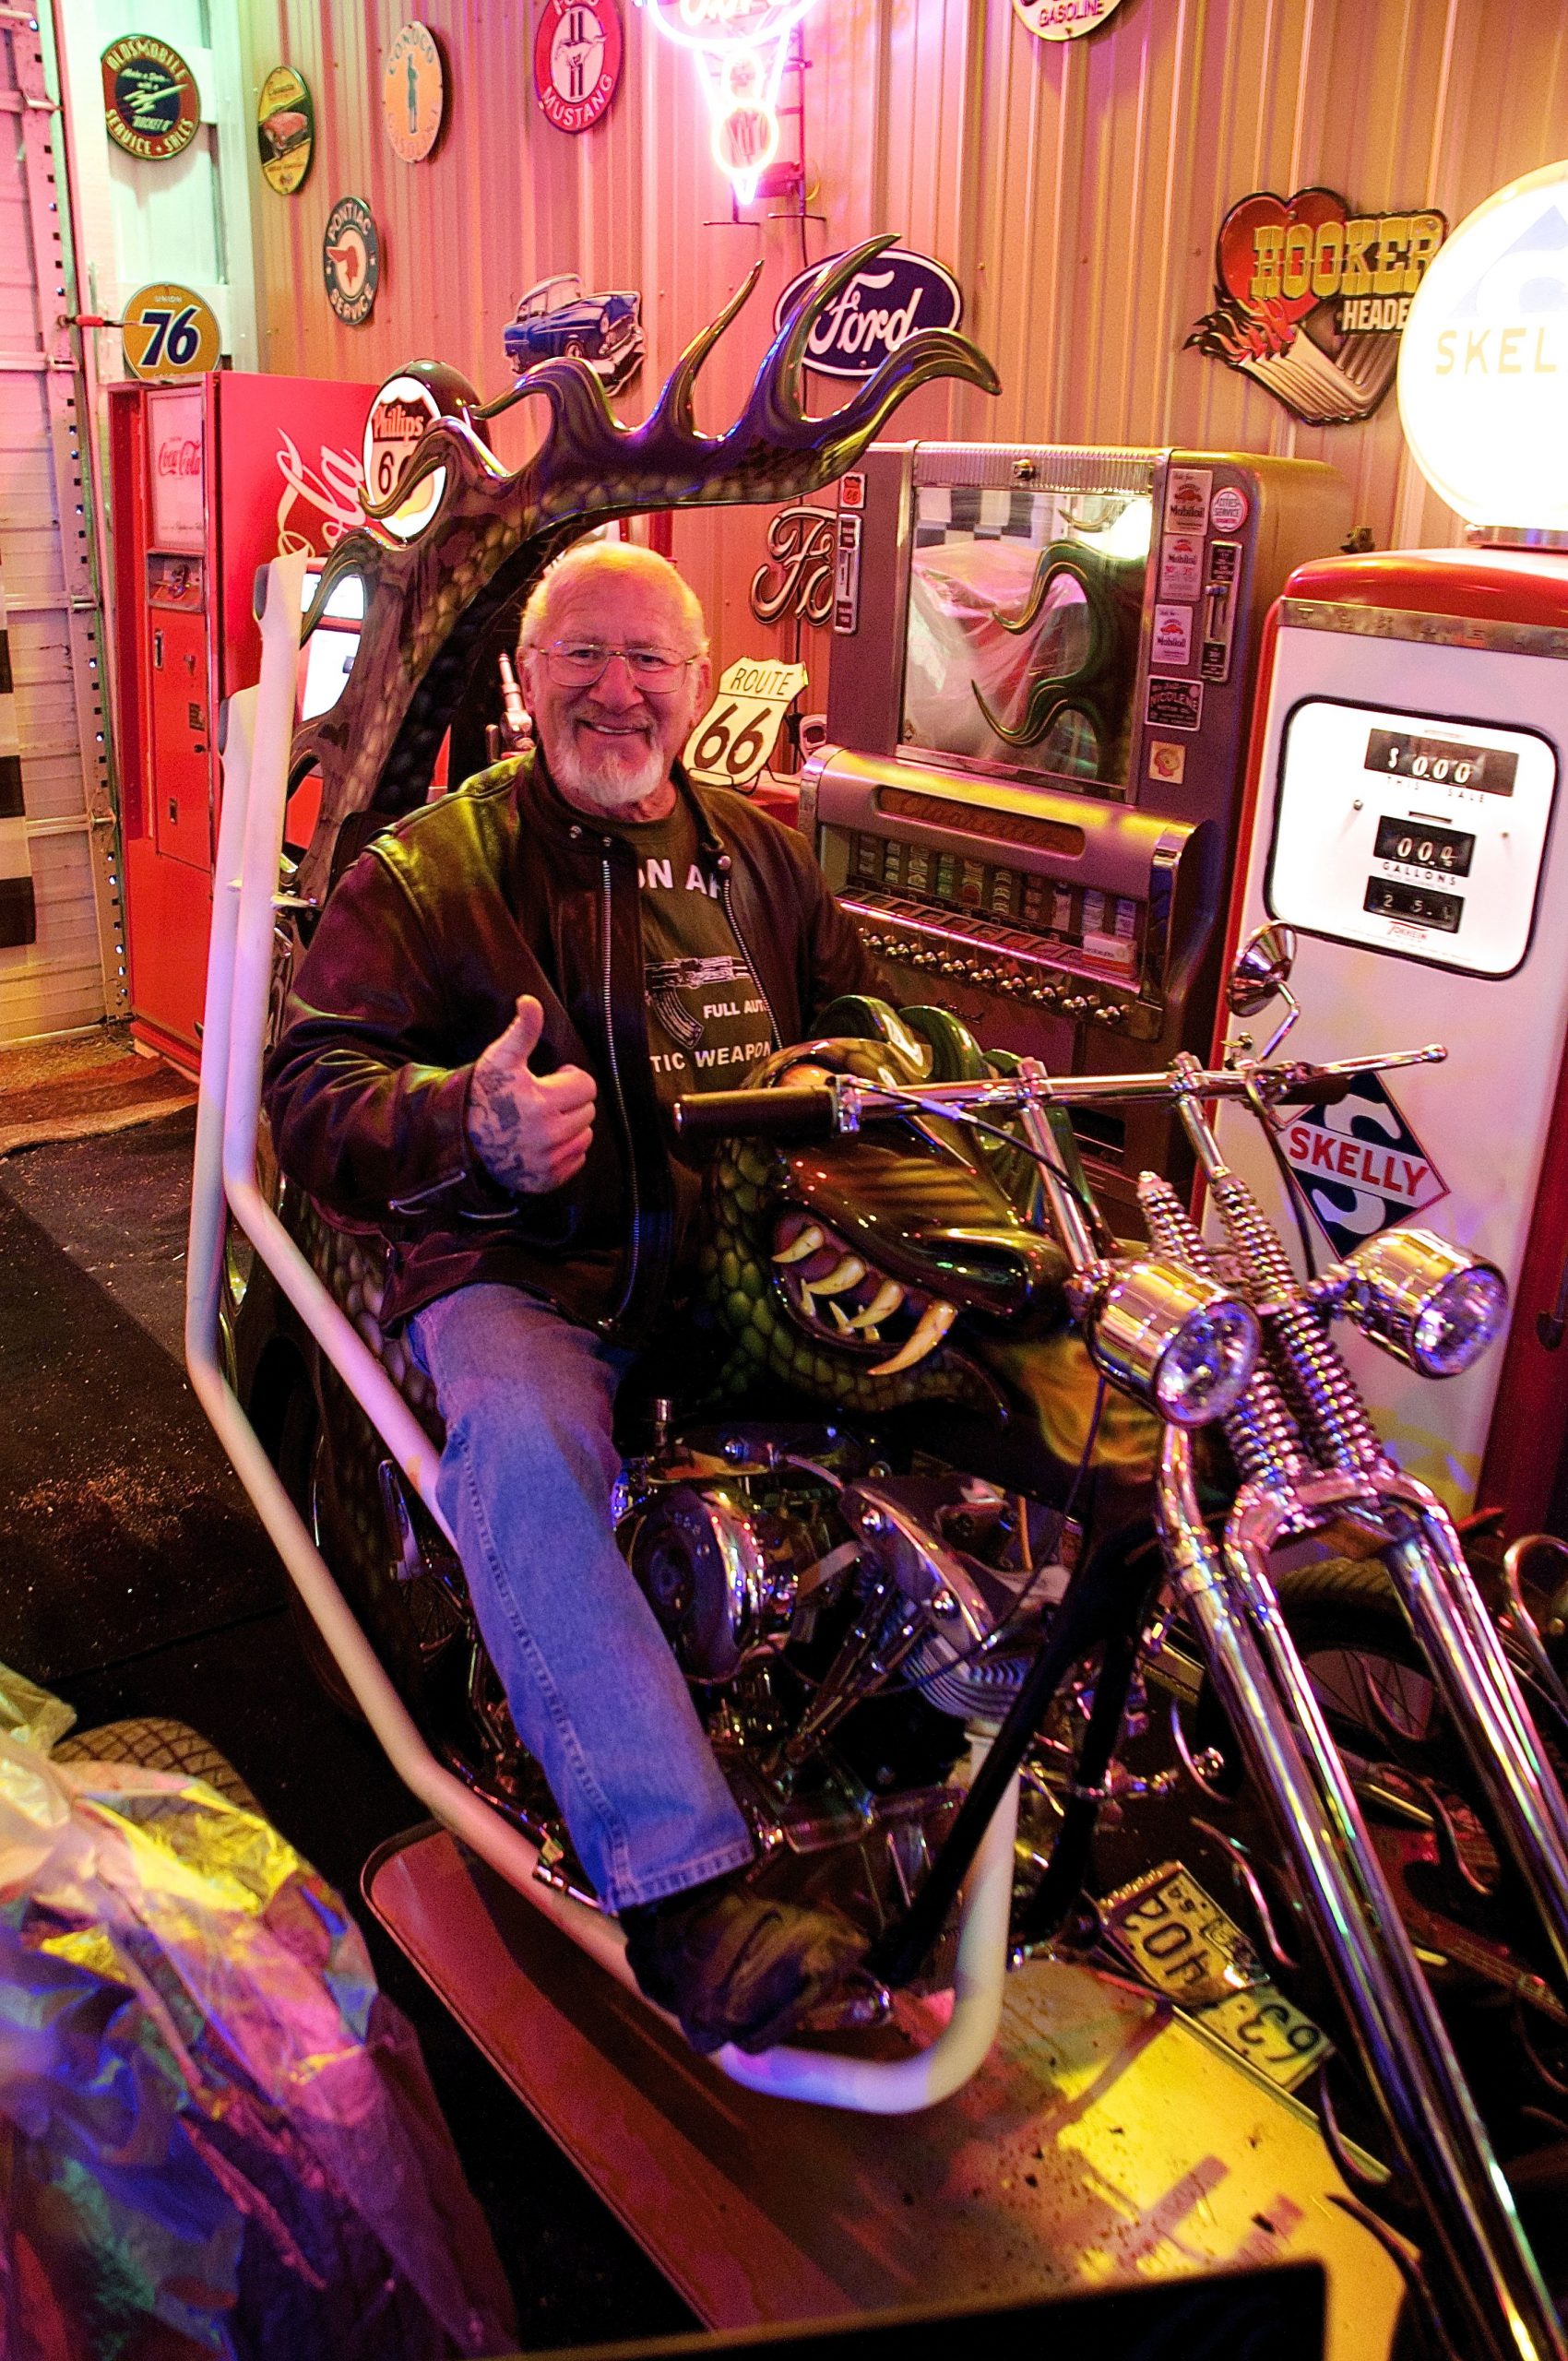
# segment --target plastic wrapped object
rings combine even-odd
[[[45,1699],[0,1668],[0,2361],[403,2361],[505,2351],[514,2342],[509,2296],[483,2220],[469,2192],[410,2028],[376,1988],[363,1940],[340,1900],[262,1818],[227,1803],[201,1781],[125,1764],[53,1762],[10,1731],[59,1732]]]

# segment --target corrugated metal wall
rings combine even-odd
[[[602,125],[575,139],[548,126],[532,99],[530,8],[507,0],[244,0],[252,91],[280,60],[300,67],[315,94],[321,138],[303,194],[279,199],[256,180],[257,290],[264,367],[372,379],[418,353],[451,360],[491,394],[506,382],[500,333],[520,291],[550,270],[579,268],[591,287],[641,286],[649,343],[644,375],[617,406],[637,417],[679,350],[760,255],[764,288],[708,368],[701,418],[711,428],[733,415],[767,335],[773,299],[800,265],[885,228],[949,265],[967,291],[967,326],[1000,368],[1002,398],[933,388],[907,407],[899,433],[1241,448],[1330,459],[1352,481],[1358,517],[1382,544],[1459,538],[1407,459],[1392,394],[1368,424],[1301,427],[1268,394],[1183,341],[1213,298],[1214,236],[1228,207],[1250,190],[1327,184],[1365,212],[1435,206],[1454,223],[1497,185],[1568,152],[1568,13],[1557,0],[1126,0],[1100,33],[1068,44],[1037,42],[1003,0],[821,0],[806,21],[805,148],[819,219],[732,223],[690,65],[626,3],[627,64],[620,95]],[[406,167],[393,154],[380,122],[380,64],[392,32],[416,13],[442,37],[454,85],[446,131],[432,160]],[[676,552],[711,606],[722,655],[783,642],[750,619],[745,590],[763,551],[761,516],[683,519]],[[367,196],[383,230],[386,277],[373,323],[357,332],[335,322],[321,290],[320,235],[329,204],[345,192]]]

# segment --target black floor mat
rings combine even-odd
[[[283,1596],[284,1576],[219,1447],[201,1421],[183,1371],[137,1323],[0,1190],[0,1659],[46,1682],[275,1606]]]

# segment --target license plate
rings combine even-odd
[[[1268,1983],[1194,2012],[1196,2021],[1277,2088],[1289,2092],[1306,2078],[1333,2047],[1325,2034]]]
[[[1142,1978],[1158,1993],[1189,2009],[1199,2010],[1246,1991],[1265,1979],[1256,1953],[1240,1928],[1182,1866],[1169,1862],[1108,1896],[1100,1910],[1104,1931]]]
[[[1182,2008],[1201,2027],[1277,2089],[1291,2091],[1322,2061],[1333,2047],[1322,2030],[1270,1984],[1253,1947],[1240,1928],[1181,1865],[1167,1863],[1107,1897],[1100,1907],[1104,1932],[1146,1983]]]

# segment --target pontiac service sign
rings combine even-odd
[[[961,320],[963,301],[957,282],[944,267],[911,251],[892,247],[878,255],[824,311],[808,334],[804,358],[808,366],[832,377],[867,379],[919,329],[955,329]],[[775,329],[781,329],[823,267],[818,264],[799,274],[781,293],[775,314]]]

